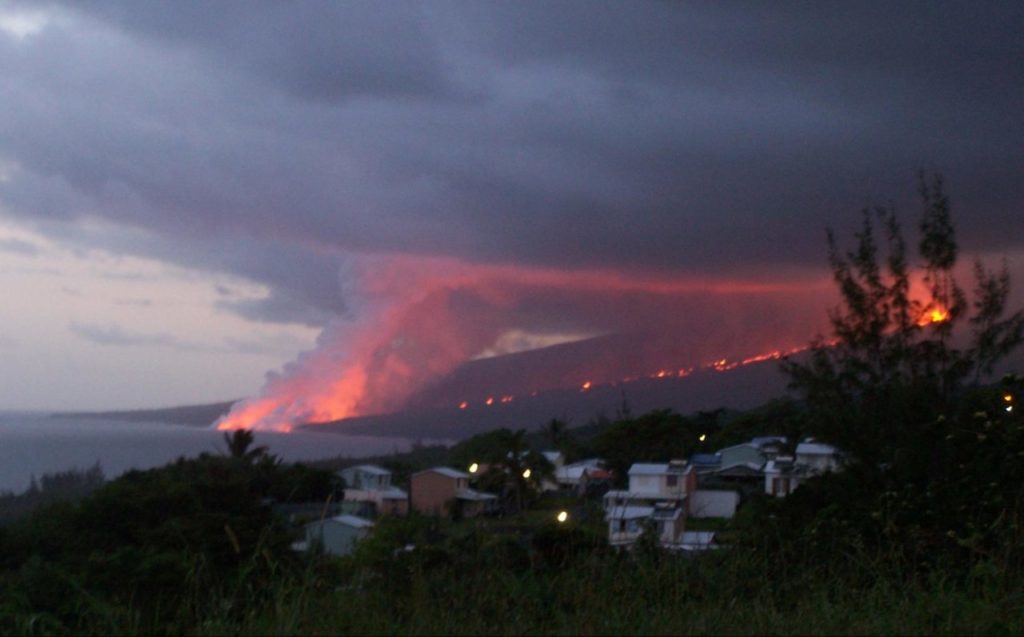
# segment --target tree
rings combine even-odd
[[[620,419],[599,434],[593,441],[594,450],[605,460],[607,467],[615,473],[617,482],[622,485],[625,481],[629,467],[636,462],[661,462],[685,458],[700,447],[700,436],[707,434],[699,424],[669,410],[656,410],[635,418]]]
[[[224,432],[224,439],[227,446],[229,456],[236,459],[252,461],[266,454],[268,447],[262,446],[250,449],[254,441],[254,434],[252,430],[244,429],[236,429],[228,433]]]
[[[863,212],[863,224],[852,250],[841,252],[833,234],[828,232],[829,259],[841,303],[829,313],[833,338],[816,340],[807,360],[784,360],[783,367],[804,402],[802,417],[805,431],[842,448],[851,456],[844,470],[808,480],[786,499],[765,498],[755,503],[756,514],[742,517],[741,542],[775,557],[785,570],[795,562],[817,564],[843,554],[850,557],[849,567],[879,559],[912,572],[956,568],[967,574],[976,566],[1006,570],[1024,563],[1018,524],[1024,514],[1024,462],[1024,420],[1015,406],[1024,394],[1024,381],[1011,375],[994,385],[989,379],[997,364],[1024,341],[1024,311],[1006,312],[1010,281],[1006,266],[995,272],[974,264],[975,290],[970,300],[955,279],[958,250],[948,202],[941,178],[922,179],[919,190],[923,206],[918,268],[911,268],[902,231],[891,206]]]
[[[921,265],[916,278],[908,262],[906,242],[893,207],[880,207],[863,211],[863,222],[853,249],[843,253],[830,229],[827,234],[829,261],[842,303],[829,313],[833,336],[828,343],[819,338],[813,345],[808,362],[784,361],[783,368],[808,406],[810,430],[818,436],[840,446],[858,460],[875,465],[905,464],[913,458],[924,461],[922,453],[934,448],[943,431],[934,425],[940,416],[949,419],[964,391],[987,377],[998,362],[1024,341],[1024,312],[1005,316],[1010,282],[1006,266],[994,273],[978,262],[974,268],[976,282],[974,298],[971,304],[954,277],[959,251],[941,176],[926,179],[922,174],[918,188],[923,208],[918,249]],[[958,346],[964,326],[969,330],[967,347]],[[917,280],[924,285],[924,295],[914,293]],[[882,246],[876,238],[876,225],[883,230]]]

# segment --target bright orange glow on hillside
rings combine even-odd
[[[808,347],[797,347],[786,351],[775,350],[771,352],[752,356],[739,360],[730,361],[724,358],[716,360],[700,367],[701,370],[721,372],[732,370],[742,366],[773,360],[778,360],[786,356],[795,354],[805,351]],[[668,370],[660,370],[641,376],[628,376],[616,381],[604,382],[601,386],[613,386],[632,383],[636,382],[644,378],[658,380],[673,378],[684,378],[692,374],[695,369],[694,367],[680,369],[676,372]],[[579,390],[581,393],[589,391],[597,385],[589,380],[582,383]],[[500,403],[505,404],[513,402],[515,395],[502,395]],[[494,405],[495,401],[493,397],[488,397],[483,403],[488,406]],[[458,404],[460,409],[465,409],[469,401],[463,401]],[[538,396],[539,391],[531,391],[529,396]],[[829,341],[827,345],[834,345],[835,341]]]
[[[936,307],[927,311],[921,316],[917,322],[917,326],[925,326],[931,324],[940,323],[949,320],[949,315],[947,311],[940,307]]]
[[[515,266],[486,266],[449,259],[380,257],[361,260],[352,267],[352,284],[366,302],[364,311],[352,317],[341,317],[324,329],[314,350],[306,352],[280,370],[269,374],[258,395],[234,404],[230,413],[216,423],[217,428],[290,431],[297,426],[398,411],[427,387],[490,348],[510,331],[535,331],[536,309],[578,298],[585,309],[589,303],[634,309],[637,298],[646,304],[646,321],[661,320],[663,309],[720,307],[721,315],[734,317],[723,331],[761,342],[781,334],[753,334],[758,324],[748,316],[732,311],[751,303],[788,307],[791,294],[831,288],[827,277],[800,280],[703,278],[653,272],[620,272],[604,270],[561,270]],[[509,390],[526,395],[553,386],[522,388],[487,388],[477,396],[453,397],[452,406],[470,412],[480,404],[495,409],[516,399]],[[685,366],[671,367],[660,361],[647,374],[631,370],[629,380],[681,378],[704,366],[689,366],[714,348],[706,340],[695,347]],[[584,377],[580,391],[592,390],[598,383],[615,384],[628,380],[594,376],[601,370],[586,371]],[[587,329],[612,333],[622,328],[613,315],[606,324]],[[712,368],[725,371],[743,363],[722,360]],[[705,314],[695,314],[695,326]]]

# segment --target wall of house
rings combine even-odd
[[[651,475],[631,475],[629,478],[629,491],[635,493],[648,493],[657,494],[664,491],[664,481],[663,476]]]
[[[449,503],[455,498],[455,494],[459,480],[431,471],[413,474],[410,480],[410,507],[414,511],[428,515],[444,516],[449,513]]]
[[[357,528],[331,520],[314,523],[306,527],[306,538],[310,545],[319,543],[326,553],[334,555],[345,555],[351,552],[357,542],[368,534],[368,528]]]
[[[690,495],[691,500],[690,515],[696,518],[732,518],[739,503],[740,496],[738,492],[729,490],[695,490]]]
[[[379,508],[381,515],[387,515],[404,516],[408,514],[409,506],[409,501],[406,499],[396,499],[388,498],[386,499],[382,499]]]
[[[368,490],[386,488],[390,485],[390,476],[386,475],[380,475],[363,471],[355,467],[348,467],[339,473],[344,480],[347,487],[351,488]]]
[[[812,467],[816,472],[821,473],[832,471],[837,469],[837,463],[834,456],[823,454],[797,454],[796,459],[797,463]]]

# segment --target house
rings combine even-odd
[[[614,546],[627,546],[636,541],[647,527],[657,534],[659,543],[667,546],[676,544],[684,528],[692,494],[696,491],[697,475],[692,466],[681,460],[674,460],[668,463],[635,463],[630,468],[628,490],[611,490],[604,495],[605,519],[608,524],[609,543]]]
[[[689,502],[688,513],[693,518],[733,518],[742,498],[738,491],[729,489],[704,489],[698,488],[693,492]]]
[[[611,474],[608,470],[604,469],[602,460],[598,458],[590,458],[556,468],[554,477],[559,489],[565,491],[572,491],[581,496],[588,494],[597,486],[610,483]]]
[[[779,455],[784,453],[786,446],[789,442],[787,437],[778,435],[771,435],[769,436],[761,436],[752,438],[749,443],[759,448],[766,460],[771,460]]]
[[[391,486],[391,472],[379,466],[370,464],[362,464],[341,469],[337,474],[344,480],[346,488],[373,490],[386,489]]]
[[[334,517],[316,521],[306,524],[304,528],[304,540],[296,543],[292,547],[301,550],[308,550],[317,547],[325,553],[333,555],[347,555],[352,551],[357,542],[369,534],[373,526],[373,522],[351,515],[343,514]]]
[[[344,509],[349,513],[371,518],[381,515],[407,515],[409,507],[408,494],[403,490],[391,485],[391,471],[375,465],[363,464],[341,470],[339,474],[345,481]]]
[[[410,477],[410,503],[412,510],[428,515],[455,515],[468,518],[495,511],[498,504],[497,497],[492,494],[480,492],[469,488],[470,474],[447,467],[436,467],[415,473]]]
[[[797,445],[796,452],[796,463],[810,467],[813,472],[824,473],[838,470],[841,466],[841,455],[838,449],[831,445],[816,442],[814,439],[809,438]]]
[[[714,531],[686,531],[681,534],[676,547],[680,550],[689,552],[694,551],[701,551],[719,548]]]
[[[834,446],[821,443],[809,438],[797,445],[795,456],[779,456],[767,463],[764,470],[764,491],[769,495],[780,497],[788,496],[804,481],[814,476],[841,469],[842,465],[842,453]]]

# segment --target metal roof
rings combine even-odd
[[[838,453],[838,449],[834,446],[822,443],[803,442],[798,445],[796,449],[796,454],[807,455],[834,455]]]
[[[551,463],[556,464],[559,459],[563,457],[561,452],[557,451],[544,451],[540,453]]]
[[[342,471],[350,471],[354,470],[375,475],[391,475],[390,471],[377,465],[369,464],[362,464],[342,469]]]
[[[369,528],[375,525],[372,521],[349,514],[342,514],[329,519],[330,521],[356,528]]]
[[[721,457],[719,453],[694,453],[690,459],[690,463],[694,465],[702,465],[709,466],[719,464],[721,461]]]
[[[674,465],[670,463],[634,463],[630,468],[628,472],[629,476],[638,475],[647,475],[651,476],[658,475],[666,475],[672,473],[685,473],[692,468],[688,465]]]
[[[428,472],[434,472],[448,477],[457,479],[462,478],[468,479],[470,476],[469,474],[449,467],[436,467],[418,472],[416,475]]]

